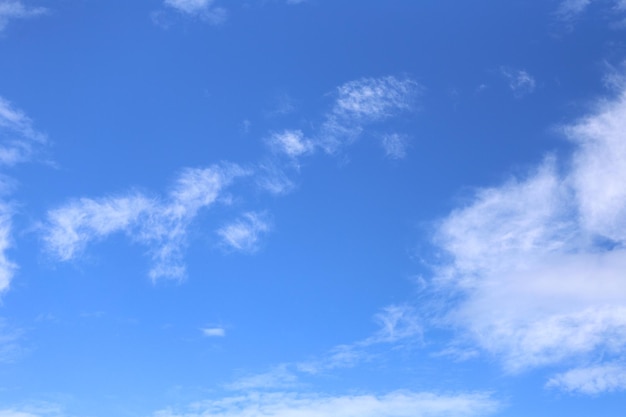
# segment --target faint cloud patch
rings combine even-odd
[[[214,5],[215,0],[164,0],[163,4],[166,8],[174,10],[184,17],[194,18],[215,25],[223,23],[227,17],[227,13],[226,9]],[[157,11],[152,14],[153,23],[166,28],[172,23],[162,11]]]
[[[500,403],[487,394],[474,394],[441,395],[427,392],[395,391],[385,394],[361,394],[330,396],[317,393],[305,393],[287,392],[249,393],[244,395],[197,402],[186,410],[178,411],[167,409],[156,412],[153,417],[198,417],[205,416],[234,417],[247,417],[251,416],[280,417],[296,416],[307,417],[351,417],[355,416],[364,417],[447,417],[451,416],[462,417],[476,417],[489,415],[496,412],[500,407]]]
[[[505,67],[500,68],[501,75],[508,81],[509,88],[513,93],[516,98],[521,98],[534,92],[536,85],[535,79],[525,70],[517,70]]]
[[[203,335],[207,337],[225,337],[226,333],[225,329],[221,327],[209,327],[201,329]]]
[[[262,213],[249,212],[244,214],[237,220],[220,228],[217,232],[222,240],[222,244],[227,247],[234,250],[244,252],[255,252],[259,247],[259,242],[261,235],[270,231],[270,226],[266,218],[267,216]]]
[[[49,11],[43,7],[29,7],[19,0],[6,0],[4,1],[0,1],[0,33],[4,30],[10,21],[15,20],[34,18],[43,15]]]
[[[391,159],[402,159],[406,157],[407,150],[409,142],[407,136],[396,133],[386,135],[382,137],[382,145],[385,151],[386,156]]]
[[[605,392],[610,392],[626,390],[626,367],[622,364],[610,364],[606,365],[576,368],[562,374],[557,375],[549,380],[546,386],[550,388],[555,388],[574,393],[581,393],[589,395],[596,395]]]

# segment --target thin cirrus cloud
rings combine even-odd
[[[7,169],[17,164],[27,162],[32,159],[39,150],[46,142],[46,135],[35,129],[31,119],[22,111],[18,109],[6,99],[0,97],[0,168]],[[17,266],[7,258],[6,252],[12,247],[12,221],[14,210],[8,202],[0,200],[0,292],[6,291],[9,287]],[[10,190],[10,177],[2,177],[0,183],[0,194],[7,194]],[[2,10],[12,9],[17,10],[20,8],[12,3],[0,4],[0,24],[2,17]]]
[[[387,157],[393,159],[402,159],[406,156],[408,145],[408,141],[407,136],[396,133],[386,134],[382,139],[382,145],[385,151]]]
[[[255,252],[258,248],[261,235],[270,231],[270,226],[263,213],[248,212],[243,214],[240,218],[224,226],[217,231],[222,240],[223,245],[231,249],[244,252]]]
[[[560,3],[556,13],[561,20],[570,21],[576,18],[588,10],[591,4],[601,3],[595,0],[564,0]],[[614,14],[623,14],[626,9],[626,1],[622,0],[613,0],[608,2],[604,2],[612,5],[611,10]]]
[[[544,366],[564,365],[571,360],[577,360],[580,366],[551,379],[550,386],[587,393],[626,388],[622,381],[612,377],[616,368],[612,365],[626,358],[626,281],[623,276],[626,266],[626,185],[623,180],[626,170],[626,89],[622,89],[616,99],[599,104],[591,114],[564,128],[565,135],[577,146],[571,158],[560,168],[555,158],[549,158],[525,178],[512,180],[501,186],[479,190],[469,204],[454,211],[439,223],[434,241],[450,259],[438,267],[436,281],[439,287],[464,295],[461,300],[445,314],[445,320],[462,330],[463,338],[470,348],[477,347],[500,359],[506,370],[513,373]]]
[[[282,363],[265,372],[243,376],[226,385],[228,389],[236,391],[263,390],[271,390],[297,386],[303,377],[309,377],[323,374],[340,369],[353,368],[367,361],[372,361],[376,359],[382,350],[390,348],[398,349],[403,346],[422,342],[422,324],[416,310],[407,305],[391,305],[384,308],[373,317],[379,329],[367,338],[351,343],[334,346],[327,353],[316,359],[292,363]]]
[[[535,91],[536,82],[533,76],[532,76],[525,70],[520,70],[504,67],[499,70],[502,75],[508,82],[509,88],[516,98],[521,98]]]
[[[216,202],[222,193],[236,178],[248,175],[248,171],[236,165],[223,164],[206,168],[186,169],[179,176],[166,198],[152,198],[140,193],[94,199],[84,198],[72,201],[48,212],[46,222],[43,226],[43,239],[47,249],[60,261],[75,259],[89,243],[100,240],[114,233],[125,233],[131,240],[146,245],[153,263],[149,275],[154,280],[161,278],[182,278],[185,274],[185,267],[182,259],[189,226],[202,208],[208,208]]]
[[[377,417],[383,415],[389,417],[466,417],[490,415],[499,409],[499,403],[486,394],[474,394],[440,395],[431,393],[404,391],[399,391],[381,395],[362,394],[358,395],[331,396],[316,394],[282,392],[264,393],[252,393],[245,395],[200,402],[184,412],[170,409],[156,412],[153,417],[198,417],[203,416],[226,417],[240,417],[258,415],[269,417],[290,417],[296,415],[302,417],[325,417],[329,416],[344,417],[354,416],[365,417]]]
[[[138,192],[130,192],[116,196],[76,199],[49,211],[42,227],[43,241],[47,250],[59,261],[69,261],[77,258],[90,243],[102,240],[114,233],[126,234],[131,240],[147,247],[153,264],[148,275],[154,280],[161,278],[181,278],[185,276],[183,252],[187,242],[188,229],[200,209],[207,208],[216,202],[221,194],[235,179],[244,176],[253,177],[258,187],[277,195],[283,194],[294,187],[286,173],[283,161],[271,160],[260,164],[253,170],[244,169],[234,164],[225,164],[202,169],[185,169],[177,179],[175,185],[165,197],[151,196]],[[274,133],[267,142],[274,154],[286,155],[292,159],[308,154],[319,148],[331,153],[357,137],[367,124],[388,119],[412,108],[420,87],[412,80],[389,76],[380,78],[365,78],[349,82],[339,87],[332,110],[326,114],[321,129],[308,138],[299,130],[286,130],[281,133]],[[216,230],[224,248],[244,252],[256,252],[262,236],[271,230],[266,213],[249,211]],[[180,2],[191,11],[211,4],[202,2]],[[27,124],[22,126],[23,132],[30,132]]]
[[[5,0],[0,2],[0,32],[2,32],[7,26],[10,21],[15,20],[34,18],[43,14],[47,13],[47,9],[42,7],[29,7],[19,0]],[[2,106],[1,101],[0,106]]]
[[[576,368],[567,372],[557,375],[549,380],[546,386],[550,388],[555,388],[574,393],[581,393],[591,395],[595,395],[605,392],[620,391],[626,389],[626,367],[622,364],[608,364],[604,365]]]
[[[378,122],[382,122],[415,109],[416,101],[422,87],[412,79],[393,76],[387,76],[378,78],[362,78],[348,82],[338,87],[334,93],[335,99],[331,109],[323,115],[323,120],[320,126],[307,136],[300,130],[292,130],[288,129],[281,132],[272,134],[267,143],[273,151],[294,158],[310,154],[319,149],[332,155],[353,142],[363,134],[367,126]],[[383,145],[389,156],[397,158],[404,156],[406,149],[405,139],[401,136],[391,134]]]

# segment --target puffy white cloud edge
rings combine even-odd
[[[580,363],[599,361],[598,367],[574,370],[552,379],[550,385],[564,388],[576,386],[585,377],[598,378],[599,372],[617,369],[606,364],[626,356],[626,188],[626,89],[614,100],[601,102],[590,115],[563,130],[576,147],[572,157],[560,166],[555,158],[549,157],[525,178],[513,179],[501,186],[478,190],[471,201],[442,220],[437,229],[435,242],[450,259],[437,269],[437,282],[440,288],[460,294],[460,300],[445,316],[448,323],[461,329],[466,341],[499,358],[509,372],[517,372],[540,366],[562,364],[575,360]],[[580,393],[624,388],[623,384],[590,382],[594,388],[579,388]]]

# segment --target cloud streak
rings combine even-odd
[[[242,396],[205,401],[196,404],[192,409],[180,412],[172,410],[163,410],[155,413],[154,417],[240,417],[256,415],[271,417],[325,417],[329,416],[344,417],[358,416],[363,417],[460,417],[485,416],[493,413],[499,408],[499,404],[487,395],[479,394],[439,395],[430,393],[397,391],[382,395],[372,395],[368,394],[356,395],[330,396],[315,394],[302,394],[285,392],[265,393],[255,393]]]

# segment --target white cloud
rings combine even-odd
[[[203,335],[209,337],[224,337],[226,333],[224,328],[218,327],[211,327],[209,328],[203,328],[202,331]]]
[[[582,226],[591,232],[619,242],[626,241],[626,170],[626,90],[625,89],[616,101],[602,104],[597,113],[566,129],[566,133],[579,147],[574,157],[572,177],[576,191],[577,202],[580,208]]]
[[[504,67],[500,69],[501,74],[508,80],[510,90],[512,91],[515,97],[520,98],[534,92],[536,85],[536,81],[526,70],[517,70]]]
[[[286,172],[274,163],[267,163],[259,165],[259,173],[256,178],[256,183],[258,187],[272,194],[278,195],[285,194],[292,190],[295,186],[292,180],[288,176]]]
[[[626,90],[618,99],[601,104],[595,112],[564,130],[577,147],[564,171],[559,171],[555,160],[551,157],[526,178],[510,181],[502,186],[479,190],[468,205],[454,211],[438,225],[435,242],[450,258],[436,271],[440,288],[460,294],[460,300],[445,316],[449,323],[462,329],[466,341],[499,358],[507,370],[514,372],[540,366],[564,364],[571,360],[599,362],[599,369],[617,358],[626,357],[626,280],[623,273],[626,269],[626,138]],[[572,371],[554,379],[551,385],[564,388],[582,373]],[[597,382],[596,387],[610,387]],[[615,384],[611,389],[624,388]]]
[[[421,339],[422,331],[421,321],[413,308],[407,305],[391,305],[381,309],[383,310],[374,316],[375,320],[380,326],[379,331],[373,336],[360,343],[365,346],[380,343],[395,343],[404,340],[417,338]]]
[[[591,4],[591,0],[563,0],[559,6],[557,13],[560,17],[566,19],[570,19],[578,15],[587,9],[587,7]]]
[[[0,203],[0,292],[6,291],[9,287],[17,267],[13,262],[8,259],[6,252],[11,248],[12,209],[5,204]]]
[[[124,196],[95,199],[83,198],[72,202],[48,212],[43,239],[48,250],[60,260],[65,261],[73,259],[91,242],[103,239],[113,233],[120,232],[127,234],[132,240],[148,246],[153,262],[149,275],[153,280],[161,277],[178,278],[184,277],[185,269],[182,260],[182,252],[185,245],[189,226],[197,215],[198,211],[214,204],[222,192],[235,178],[247,175],[247,171],[235,165],[223,165],[200,169],[186,169],[179,176],[167,198],[151,198],[139,193],[132,193]]]
[[[586,11],[587,11],[592,3],[596,4],[600,2],[596,0],[562,0],[556,12],[557,17],[565,22],[569,22],[578,17]],[[612,4],[611,12],[621,14],[626,10],[626,1],[622,0],[612,0],[604,2],[605,3]]]
[[[361,134],[367,124],[383,121],[414,108],[416,98],[420,90],[420,86],[412,79],[388,76],[379,78],[364,78],[346,83],[337,88],[337,95],[335,103],[331,111],[326,115],[326,119],[321,128],[317,141],[321,147],[329,153],[333,153],[343,145],[351,142]]]
[[[577,368],[556,376],[552,378],[548,381],[547,386],[575,393],[575,392],[592,395],[604,392],[626,390],[626,367],[620,364],[609,364],[605,365]]]
[[[288,156],[294,160],[301,156],[311,154],[320,149],[331,154],[350,144],[364,133],[366,127],[371,124],[383,122],[415,108],[416,99],[422,87],[411,79],[387,76],[378,78],[363,78],[345,83],[336,89],[334,102],[331,109],[324,115],[322,124],[309,135],[305,135],[301,130],[293,129],[272,134],[266,142],[272,151]],[[388,156],[398,160],[406,155],[407,138],[399,134],[383,135],[382,144]]]
[[[275,133],[268,139],[268,143],[273,150],[279,153],[282,153],[290,157],[298,157],[311,152],[314,150],[314,145],[312,141],[305,138],[303,132],[299,130],[286,130],[279,133]]]
[[[232,249],[247,252],[253,252],[257,250],[261,234],[269,232],[270,228],[269,224],[264,218],[265,216],[258,213],[250,212],[244,214],[234,222],[224,226],[217,231],[222,239],[223,244]]]
[[[0,410],[0,417],[39,417],[42,415],[34,414],[27,412],[19,411],[11,409],[3,409],[5,410]]]
[[[355,416],[364,417],[458,417],[485,416],[495,412],[500,404],[485,394],[475,394],[443,395],[405,391],[398,391],[383,395],[356,395],[330,396],[281,392],[260,394],[254,393],[247,395],[200,402],[185,411],[163,410],[156,413],[154,417],[244,417],[260,415],[268,417],[351,417]]]
[[[0,166],[7,167],[30,160],[36,152],[38,145],[43,145],[46,141],[45,135],[35,129],[31,120],[20,110],[15,107],[8,101],[0,96]],[[0,292],[6,291],[9,287],[17,266],[7,258],[7,252],[12,246],[11,234],[13,210],[6,202],[0,200]],[[13,1],[8,3],[0,3],[0,29],[1,29],[3,13],[7,14],[7,10],[12,10],[16,13],[23,7]],[[11,191],[14,185],[10,178],[0,175],[0,194],[5,194]]]
[[[41,145],[45,143],[46,139],[45,135],[37,131],[33,126],[32,120],[25,115],[21,110],[17,109],[8,101],[0,96],[0,165],[11,166],[29,160],[35,151],[37,145]]]
[[[61,408],[53,404],[45,403],[37,403],[39,404],[24,405],[10,408],[0,409],[0,417],[60,417],[64,416]]]
[[[164,0],[164,5],[172,8],[185,15],[196,17],[214,24],[222,23],[226,18],[226,10],[220,7],[213,6],[214,0]]]
[[[384,149],[387,156],[392,159],[403,159],[406,155],[408,145],[408,141],[406,136],[394,133],[383,136],[382,145]]]
[[[11,20],[32,18],[43,14],[47,12],[47,9],[40,7],[26,7],[23,2],[19,0],[5,0],[0,2],[0,31],[4,30]],[[0,100],[0,108],[2,105],[1,98]]]

